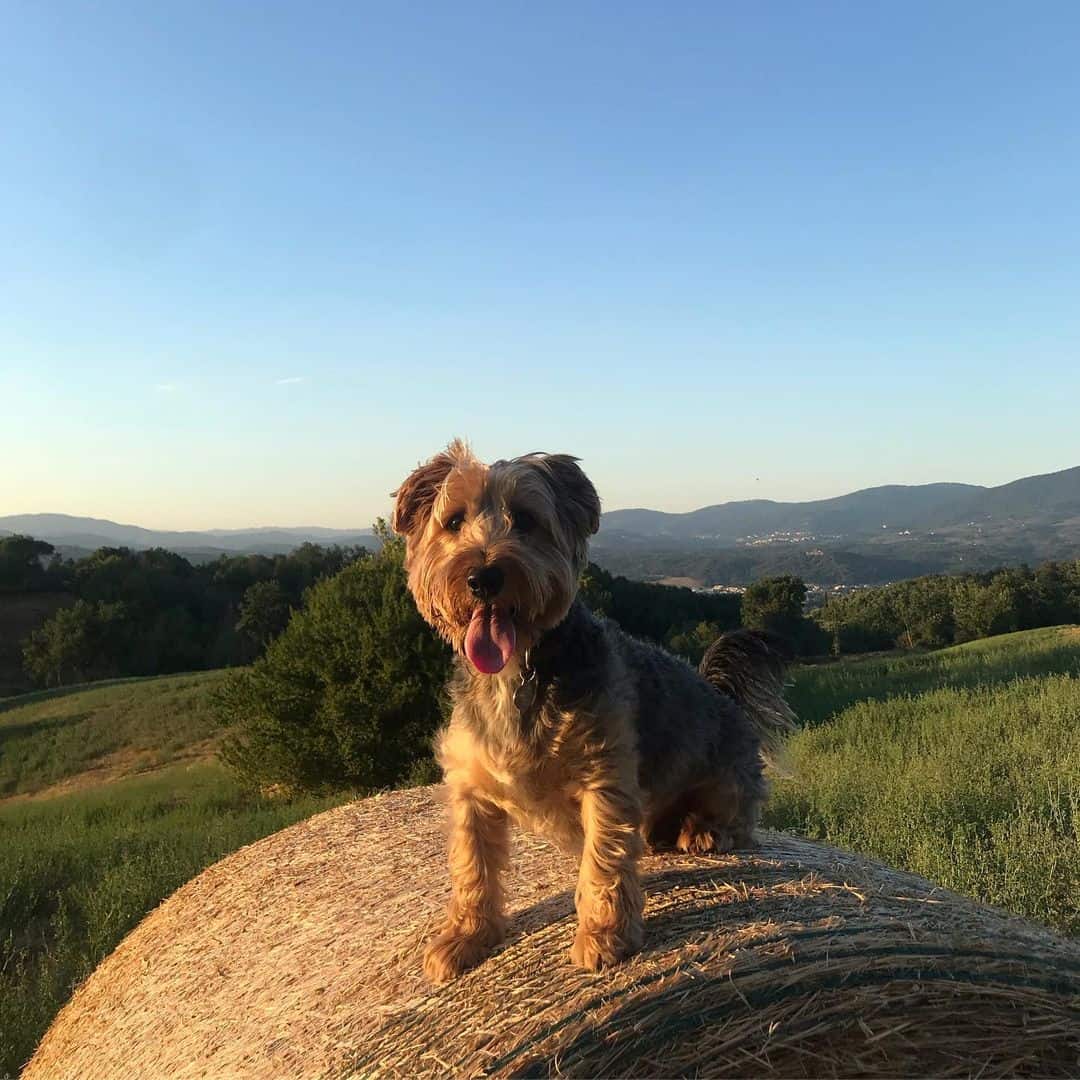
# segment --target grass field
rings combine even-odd
[[[863,660],[801,670],[792,691],[811,723],[790,740],[786,756],[791,777],[776,781],[765,823],[868,853],[921,874],[949,888],[1074,933],[1080,933],[1080,657],[1080,630],[1058,628],[1004,636],[921,656]]]
[[[17,1073],[55,1013],[75,987],[139,920],[171,892],[223,855],[348,797],[267,802],[242,791],[210,755],[218,732],[209,697],[222,676],[213,672],[109,683],[29,695],[0,704],[0,797],[0,841],[0,1077]]]
[[[917,694],[946,687],[955,689],[993,686],[1012,681],[1018,677],[1057,674],[1080,675],[1080,627],[1055,627],[1008,634],[976,641],[938,651],[909,654],[883,654],[798,668],[787,696],[804,726],[811,728],[859,701]]]
[[[1080,926],[1080,628],[1056,628],[1000,637],[934,653],[849,660],[797,669],[790,696],[807,724],[787,748],[792,776],[776,782],[766,823],[874,854],[955,889],[1077,934]],[[96,684],[0,701],[0,1073],[16,1073],[69,993],[142,917],[171,892],[224,854],[351,796],[281,802],[258,799],[241,790],[210,756],[218,733],[210,699],[221,672]]]
[[[96,781],[155,768],[184,757],[205,756],[219,727],[210,707],[210,694],[223,678],[223,671],[114,681],[83,688],[43,691],[0,702],[0,797],[33,792],[68,781],[92,769],[87,781]]]
[[[19,1071],[55,1013],[76,986],[140,919],[173,891],[223,855],[344,799],[303,799],[281,803],[258,800],[239,790],[217,764],[175,765],[157,772],[49,799],[0,802],[0,964],[0,1076]]]

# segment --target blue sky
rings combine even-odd
[[[813,499],[879,483],[960,480],[990,484],[1080,464],[1080,123],[1079,6],[1067,3],[560,4],[39,3],[0,5],[0,513],[47,511],[89,514],[160,527],[370,523],[408,469],[460,433],[487,459],[541,448],[579,453],[609,508],[640,504],[676,511],[735,498]]]

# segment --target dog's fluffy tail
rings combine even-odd
[[[760,737],[763,753],[767,760],[775,761],[785,737],[796,729],[796,716],[783,697],[785,671],[792,657],[790,651],[779,637],[762,631],[741,629],[724,634],[709,646],[704,655],[699,668],[701,675],[721,692],[733,698],[741,705]]]

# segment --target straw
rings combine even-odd
[[[758,850],[729,856],[656,855],[645,858],[647,942],[642,954],[614,970],[591,975],[572,967],[574,862],[536,837],[515,833],[508,893],[512,915],[507,943],[478,969],[437,990],[422,978],[422,944],[437,925],[448,893],[439,788],[390,793],[329,811],[232,854],[189,883],[146,918],[84,984],[57,1018],[24,1075],[29,1079],[158,1077],[798,1076],[1062,1076],[1080,1075],[1080,946],[863,857],[780,834],[762,833]]]

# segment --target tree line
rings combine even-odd
[[[173,551],[104,547],[80,559],[63,559],[49,543],[24,536],[0,537],[0,608],[6,595],[45,591],[70,594],[75,600],[52,615],[23,645],[24,667],[38,685],[57,685],[117,676],[158,674],[251,663],[281,631],[313,585],[372,555],[364,548],[305,544],[287,555],[228,555],[197,566]],[[768,629],[786,639],[798,656],[833,655],[900,648],[934,648],[1016,630],[1080,621],[1080,559],[966,575],[931,575],[855,591],[806,615],[806,584],[796,575],[780,575],[752,583],[742,595],[706,593],[633,581],[590,563],[582,580],[581,595],[587,604],[634,635],[659,642],[695,664],[718,634],[740,625]]]
[[[56,612],[23,644],[24,669],[37,685],[55,686],[120,676],[148,675],[251,664],[284,629],[312,585],[372,556],[366,549],[305,544],[286,555],[225,556],[196,566],[179,554],[159,548],[141,551],[106,546],[81,559],[62,559],[47,542],[16,535],[0,539],[0,608],[6,595],[38,591],[69,593],[75,601]],[[596,611],[614,619],[635,635],[655,640],[696,662],[710,642],[724,630],[740,625],[739,596],[699,594],[688,589],[651,585],[614,576],[591,564],[583,580],[582,596]],[[393,540],[383,528],[381,541]]]
[[[899,648],[936,648],[1015,631],[1080,622],[1080,559],[1063,562],[1046,562],[1033,569],[1024,566],[985,573],[958,575],[933,575],[862,590],[829,601],[811,616],[823,633],[830,652],[836,655]]]
[[[227,556],[196,566],[179,554],[160,548],[138,551],[122,547],[103,547],[80,559],[62,559],[49,543],[22,536],[0,538],[0,609],[11,595],[39,591],[65,593],[73,598],[27,638],[23,646],[24,670],[37,685],[52,686],[122,676],[153,675],[250,663],[286,625],[293,610],[301,605],[306,589],[370,554],[363,548],[305,544],[287,555]]]

